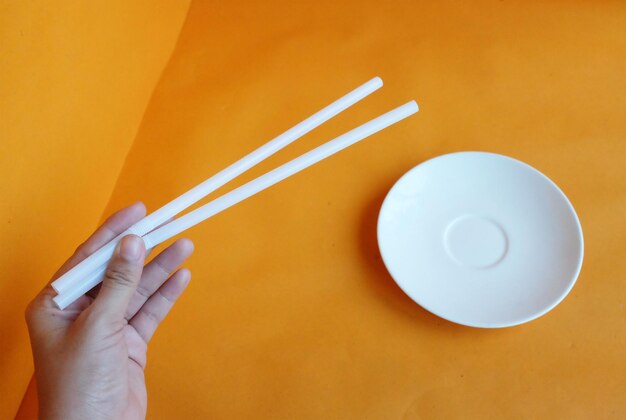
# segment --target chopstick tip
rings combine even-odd
[[[410,114],[413,114],[418,112],[419,110],[419,106],[415,100],[411,100],[403,105],[403,108],[410,110]]]

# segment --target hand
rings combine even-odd
[[[105,278],[99,290],[93,290],[62,311],[55,306],[52,299],[55,293],[49,283],[27,307],[26,316],[33,353],[41,419],[133,419],[146,417],[147,399],[144,374],[147,345],[154,332],[189,282],[191,273],[186,269],[174,270],[193,253],[193,243],[186,239],[176,241],[144,267],[146,251],[140,237],[130,235],[123,238],[108,267]],[[63,274],[144,216],[146,211],[142,203],[137,203],[111,216],[74,254],[59,270],[53,279]]]

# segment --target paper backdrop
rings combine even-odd
[[[10,277],[1,283],[5,294],[13,291],[16,277],[26,284],[3,320],[16,338],[5,344],[22,363],[12,365],[14,382],[2,385],[13,393],[18,377],[24,385],[31,373],[20,314],[25,300],[103,215],[140,198],[153,210],[376,74],[386,82],[383,89],[227,187],[237,185],[409,99],[417,99],[421,109],[417,115],[215,217],[187,233],[197,246],[189,265],[193,273],[192,284],[151,343],[147,373],[150,418],[620,418],[626,415],[626,282],[626,164],[626,77],[626,4],[616,1],[520,2],[506,0],[471,2],[327,2],[192,2],[170,58],[157,81],[157,57],[166,56],[164,45],[124,43],[127,56],[107,45],[123,65],[130,59],[138,80],[112,79],[113,66],[74,69],[90,89],[103,88],[97,109],[89,109],[87,99],[68,104],[56,136],[44,136],[60,121],[38,114],[47,89],[60,89],[69,80],[50,77],[48,68],[31,69],[42,87],[26,99],[10,99],[23,104],[20,112],[9,102],[16,119],[38,116],[14,135],[13,161],[23,172],[11,188],[23,187],[22,200],[9,200],[8,217],[15,217],[5,244],[11,244]],[[566,192],[580,216],[586,240],[586,258],[579,281],[564,302],[546,316],[523,326],[499,330],[479,330],[451,324],[422,310],[397,288],[382,264],[376,245],[376,218],[382,199],[395,180],[414,165],[438,155],[461,150],[484,150],[513,156],[543,171]],[[118,39],[134,23],[111,13],[106,31]],[[40,167],[51,158],[36,147],[29,130],[35,130],[56,153],[56,164]],[[68,45],[89,33],[90,26],[65,27]],[[28,393],[20,417],[33,416],[36,397]],[[174,32],[182,5],[173,14],[159,13]],[[56,66],[68,57],[61,51],[46,51]],[[48,220],[40,208],[44,203],[57,209]],[[47,187],[32,191],[43,173]],[[110,164],[97,157],[98,147],[110,157]],[[26,64],[14,63],[8,68],[23,72]],[[58,19],[69,19],[67,11],[57,10]],[[47,233],[45,244],[33,228]],[[83,190],[71,187],[78,178]],[[145,14],[157,12],[144,4]]]

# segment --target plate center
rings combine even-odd
[[[447,254],[458,264],[474,268],[485,268],[490,267],[500,262],[507,252],[508,243],[506,235],[504,231],[498,224],[491,220],[481,217],[473,215],[464,215],[453,220],[447,227],[444,234],[444,242]]]

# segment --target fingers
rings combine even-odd
[[[101,287],[102,283],[99,283],[90,290],[84,295],[91,299],[90,302],[94,300],[99,292]],[[148,248],[150,249],[146,249],[145,256],[146,261],[154,248]],[[71,305],[66,308],[66,309],[70,307]]]
[[[191,240],[187,239],[180,239],[172,244],[157,256],[148,264],[144,267],[140,282],[136,291],[130,301],[126,314],[126,319],[132,318],[144,304],[159,288],[170,276],[192,253],[194,248]]]
[[[129,324],[136,330],[147,344],[160,323],[165,317],[187,286],[191,278],[191,272],[184,268],[179,270],[170,277],[147,301],[134,317],[130,320]]]
[[[94,311],[98,311],[101,315],[113,321],[122,320],[125,314],[130,301],[137,288],[141,277],[145,255],[145,246],[143,241],[140,237],[133,235],[128,235],[121,240],[107,268],[106,274],[99,292],[92,306]]]
[[[145,216],[146,212],[145,205],[141,202],[136,202],[130,206],[120,210],[109,217],[86,241],[77,248],[75,252],[62,266],[53,277],[52,280],[57,278],[69,270],[90,255]]]

